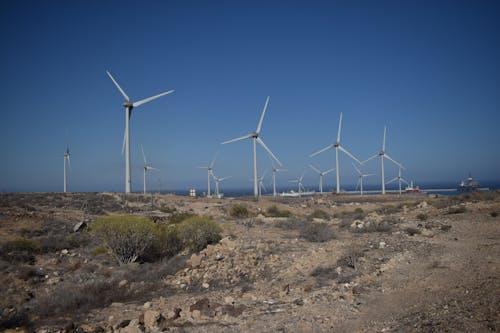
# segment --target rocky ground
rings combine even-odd
[[[325,195],[312,198],[264,199],[219,199],[193,198],[165,195],[122,195],[107,193],[77,193],[73,194],[33,193],[0,194],[0,271],[0,329],[9,331],[42,332],[350,332],[494,332],[500,329],[500,192],[487,192],[451,197],[432,197],[424,195],[350,196]],[[198,253],[180,255],[160,262],[120,265],[86,229],[99,215],[127,213],[147,216],[158,223],[165,223],[173,214],[211,215],[223,225],[223,239]],[[36,251],[19,251],[4,244],[21,238],[37,243]],[[234,205],[244,205],[251,214],[250,218],[230,216]]]

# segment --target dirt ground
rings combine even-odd
[[[127,195],[108,193],[0,193],[0,272],[0,329],[15,332],[222,332],[497,332],[500,328],[500,192],[486,192],[450,197],[433,197],[422,194],[353,196],[328,194],[311,198],[263,199],[256,201],[250,198],[226,199],[194,198],[166,195]],[[131,214],[147,216],[159,224],[167,221],[172,212],[211,216],[223,226],[223,239],[198,253],[183,253],[168,260],[120,265],[102,247],[98,240],[84,229],[74,230],[80,221],[89,227],[100,216],[110,214]],[[38,244],[37,251],[19,251],[4,245],[21,238]],[[250,217],[233,217],[230,210],[239,204],[250,212]],[[270,214],[273,209],[284,214]]]

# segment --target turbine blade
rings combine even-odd
[[[385,154],[383,156],[391,161],[397,165],[401,168],[404,169],[404,168],[401,164],[390,157],[389,155]]]
[[[129,98],[117,82],[110,73],[111,72],[107,71],[106,72],[115,85],[124,97],[127,102],[131,101],[130,100]]]
[[[315,167],[311,164],[309,164],[309,167],[319,174],[321,174],[321,171]]]
[[[228,177],[219,178],[218,180],[219,182],[227,179],[232,178],[232,176],[226,176]]]
[[[267,107],[269,102],[270,96],[268,96],[265,103],[258,125],[257,130],[256,128],[256,133],[259,134],[261,130],[262,124],[265,114]]]
[[[389,184],[399,179],[397,178],[399,177],[396,177],[392,179],[389,181],[385,183],[388,184]]]
[[[334,147],[334,146],[335,145],[331,144],[326,147],[310,155],[310,157],[313,157],[322,153]]]
[[[213,168],[215,162],[218,156],[220,150],[218,149],[215,154],[210,164],[209,163],[209,168]]]
[[[151,101],[158,98],[163,96],[174,92],[176,90],[171,90],[164,92],[154,96],[149,97],[139,101],[132,103],[133,107],[137,107],[143,104]]]
[[[329,173],[334,171],[336,169],[334,168],[328,170],[324,172],[323,171],[323,175],[325,175]]]
[[[340,141],[341,130],[342,120],[342,112],[340,115],[339,123],[338,132],[337,139],[337,143],[341,142]]]
[[[209,169],[207,166],[199,166],[195,168]]]
[[[378,152],[377,154],[376,154],[369,158],[363,161],[361,164],[363,164],[379,156]]]
[[[121,153],[123,156],[125,149],[126,135],[126,131],[124,129],[124,135],[122,145],[122,149]]]
[[[408,185],[410,184],[403,178],[401,178],[401,182],[402,181]]]
[[[70,157],[68,154],[67,158],[68,162],[68,167],[71,168],[70,161]]]
[[[383,140],[382,151],[385,151],[386,137],[386,127],[384,127],[384,133]]]
[[[352,163],[353,166],[360,176],[361,175],[362,175],[361,171],[358,169],[354,163]]]
[[[146,159],[143,148],[142,144],[141,143],[141,148],[143,159],[145,165],[147,165]]]
[[[256,139],[256,140],[268,153],[281,167],[282,164],[272,152],[258,136]]]
[[[360,184],[360,181],[362,181],[361,178],[358,178],[357,184],[355,189],[355,193],[356,192]]]
[[[223,142],[222,143],[222,144],[226,144],[239,141],[250,138],[253,136],[253,133],[249,133],[251,134],[248,134],[244,136],[237,138],[233,139]]]
[[[338,146],[339,149],[350,157],[356,161],[360,164],[362,163],[355,157],[345,149],[341,146]]]

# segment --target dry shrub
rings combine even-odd
[[[320,209],[316,209],[311,215],[312,218],[317,218],[326,220],[329,219],[329,214],[324,211]]]
[[[420,213],[416,216],[418,220],[422,221],[426,221],[428,219],[428,215],[424,213]]]
[[[305,227],[300,230],[300,236],[310,242],[326,242],[336,238],[336,236],[332,228],[329,224],[325,223],[308,223]]]
[[[285,210],[280,210],[275,204],[267,209],[265,215],[268,217],[291,217],[292,215],[292,214],[289,210],[283,209]]]
[[[0,245],[0,250],[2,254],[11,252],[15,251],[19,251],[23,252],[32,253],[38,252],[40,248],[40,244],[37,242],[33,240],[24,238],[17,238],[17,239],[10,241],[5,242]]]
[[[338,274],[335,267],[331,266],[328,267],[318,266],[311,272],[311,276],[315,277],[316,279],[317,284],[321,287],[327,285],[329,281],[337,279],[339,275]]]
[[[421,230],[417,228],[412,227],[408,227],[404,230],[408,235],[413,236],[417,234],[420,234],[421,232]]]
[[[174,211],[170,217],[168,219],[168,223],[173,224],[178,224],[192,217],[196,216],[196,214],[189,212],[176,212]]]
[[[231,210],[230,211],[230,216],[231,216],[235,218],[246,218],[250,216],[250,213],[248,209],[245,205],[239,204],[232,206]]]
[[[304,228],[305,226],[309,224],[309,222],[305,221],[305,220],[293,217],[284,220],[280,220],[275,223],[275,226],[281,229],[288,230],[300,230]]]
[[[465,211],[467,210],[465,206],[461,205],[460,206],[450,207],[448,209],[446,213],[447,214],[459,214],[467,212]]]

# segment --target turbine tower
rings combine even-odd
[[[243,140],[251,138],[253,146],[253,168],[254,176],[253,180],[254,184],[254,197],[258,197],[259,194],[258,189],[257,161],[256,147],[256,143],[259,143],[277,163],[281,166],[281,163],[275,156],[272,152],[265,144],[259,136],[261,130],[264,117],[269,101],[270,97],[268,96],[265,103],[256,131],[248,134],[244,136],[229,140],[222,143],[222,144],[226,144]]]
[[[358,186],[360,186],[360,194],[362,197],[363,193],[363,180],[364,178],[369,176],[373,176],[375,174],[364,174],[358,169],[354,163],[352,163],[353,167],[354,167],[358,174],[358,180],[355,191],[357,190]]]
[[[134,102],[131,101],[124,91],[110,73],[109,71],[105,71],[108,75],[125,99],[124,105],[125,109],[125,123],[124,140],[122,148],[122,154],[125,150],[125,193],[130,193],[131,189],[130,161],[130,127],[129,123],[133,108],[134,108],[151,101],[163,96],[174,92],[174,90],[171,90]]]
[[[330,169],[326,171],[321,171],[317,168],[310,164],[309,163],[309,167],[315,171],[315,172],[319,174],[319,188],[321,195],[323,192],[323,176],[335,170],[335,168]]]
[[[273,177],[273,197],[275,197],[277,196],[276,187],[276,173],[279,172],[284,172],[288,170],[286,169],[276,168],[274,165],[272,169]]]
[[[66,165],[67,163],[69,168],[70,166],[70,156],[69,145],[67,145],[67,148],[64,154],[64,185],[63,189],[65,194],[67,191],[67,185],[68,181],[67,172],[67,167]]]
[[[404,167],[398,162],[393,159],[388,155],[385,153],[386,135],[386,127],[384,127],[384,131],[382,149],[380,152],[374,155],[361,163],[362,164],[363,164],[368,161],[377,157],[380,156],[381,162],[381,168],[382,188],[382,194],[385,194],[385,186],[384,165],[384,158],[386,158],[394,163],[401,168],[404,169]]]
[[[211,162],[206,166],[201,166],[197,168],[200,168],[207,169],[207,198],[210,198],[211,196],[211,178],[213,175],[213,167],[217,157],[219,151],[217,151],[214,156]]]
[[[143,147],[141,144],[141,149],[144,163],[143,170],[143,194],[146,194],[146,175],[147,171],[152,170],[160,170],[152,167],[147,164],[146,158],[144,152]]]
[[[310,155],[310,157],[312,157],[322,153],[333,148],[335,148],[336,163],[335,167],[336,173],[336,193],[339,194],[340,192],[340,187],[339,164],[339,155],[338,151],[340,150],[360,164],[362,163],[344,148],[340,145],[340,140],[342,120],[342,114],[341,112],[340,117],[338,131],[337,140],[335,143],[331,144],[324,148]]]
[[[398,181],[399,185],[399,195],[400,197],[402,193],[402,189],[401,184],[403,182],[409,185],[407,181],[401,176],[401,168],[399,168],[398,175],[398,176],[392,179],[385,184],[389,184],[395,181]]]

